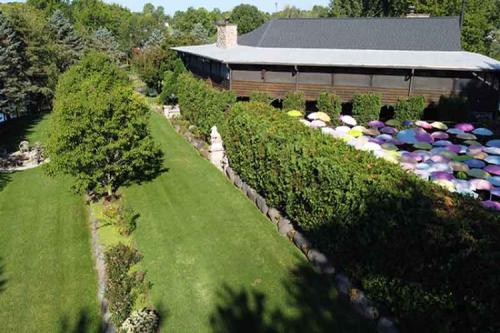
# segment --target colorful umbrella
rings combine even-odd
[[[474,126],[472,124],[466,123],[458,123],[460,124],[456,124],[455,127],[457,129],[465,132],[469,132],[474,130]]]
[[[433,146],[441,147],[445,146],[452,145],[452,142],[447,140],[441,140],[434,142]]]
[[[449,127],[445,124],[441,122],[435,122],[431,123],[431,126],[436,129],[443,130],[447,130],[448,128]]]
[[[484,172],[485,171],[491,174],[496,176],[500,176],[500,166],[496,165],[489,165],[484,168]]]
[[[488,141],[486,145],[489,147],[491,147],[500,148],[500,140],[490,140],[492,141]]]
[[[463,162],[471,168],[483,169],[486,165],[486,163],[480,160],[475,159],[471,159]]]
[[[498,176],[494,176],[487,179],[493,186],[500,186],[500,177]]]
[[[484,190],[489,191],[493,188],[492,184],[488,181],[484,179],[473,179],[469,181],[475,189],[476,190]]]
[[[432,125],[425,121],[416,121],[415,124],[416,126],[426,129],[431,129],[433,128]]]
[[[446,132],[438,131],[437,131],[432,133],[431,132],[431,136],[436,140],[445,140],[449,138],[449,136]]]
[[[496,155],[500,155],[500,148],[498,147],[488,147],[483,149],[485,153]]]
[[[449,163],[449,164],[455,172],[466,172],[470,169],[468,165],[464,163],[460,162],[453,161]]]
[[[486,128],[476,128],[472,133],[476,135],[483,136],[492,136],[494,133],[490,130]]]
[[[324,121],[318,120],[313,120],[311,123],[311,127],[316,128],[321,128],[326,126],[326,123]]]
[[[385,127],[385,125],[382,121],[376,120],[372,121],[371,120],[368,124],[368,126],[375,128],[380,128]]]
[[[489,157],[485,158],[485,161],[491,164],[498,165],[500,165],[500,156],[488,156]]]
[[[381,129],[381,132],[384,133],[392,135],[396,134],[398,132],[396,128],[388,126],[385,127]]]
[[[495,201],[487,200],[489,201],[485,201],[481,202],[481,204],[484,208],[491,209],[498,211],[500,211],[500,203]]]
[[[483,179],[487,179],[491,176],[486,171],[479,169],[470,169],[467,173],[470,177]]]
[[[292,117],[302,117],[303,115],[303,113],[297,110],[290,110],[292,111],[288,111],[287,114],[288,115]]]
[[[386,125],[389,126],[395,127],[399,127],[401,126],[401,122],[400,121],[395,119],[391,119],[391,120],[386,121]]]
[[[462,130],[456,128],[452,128],[452,129],[447,130],[447,133],[455,135],[463,134],[466,133]]]
[[[462,133],[464,134],[459,134],[458,133],[457,138],[464,140],[475,140],[478,138],[474,135],[469,133]]]
[[[357,121],[352,117],[347,115],[342,115],[340,118],[341,122],[350,126],[355,126],[357,125]]]
[[[331,120],[330,116],[327,114],[323,112],[316,112],[308,115],[307,118],[311,120],[320,120],[324,122],[330,122]]]

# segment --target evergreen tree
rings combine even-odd
[[[205,44],[210,42],[209,33],[202,23],[196,23],[193,28],[191,32],[191,34],[195,39],[199,40],[200,43]]]
[[[158,47],[159,46],[165,41],[165,37],[164,33],[160,30],[159,29],[155,29],[151,34],[148,39],[144,44],[144,48]]]
[[[50,18],[50,26],[55,36],[56,42],[59,47],[59,66],[62,71],[79,60],[83,55],[85,48],[84,42],[82,40],[78,35],[70,21],[65,16],[61,10],[56,10]]]
[[[33,88],[27,74],[27,70],[29,70],[29,65],[26,61],[26,45],[19,35],[14,29],[9,21],[2,11],[0,11],[0,112],[12,116],[19,116],[27,111],[27,96]]]
[[[125,56],[123,52],[121,52],[120,47],[113,33],[105,27],[102,27],[95,31],[92,37],[92,45],[94,49],[103,52],[107,54],[116,61],[120,61]]]

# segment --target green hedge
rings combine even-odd
[[[373,120],[378,120],[379,118],[382,105],[380,96],[376,94],[355,94],[353,98],[353,105],[352,112],[355,119],[361,124],[365,124]]]
[[[394,114],[394,119],[398,120],[402,122],[409,120],[414,121],[420,120],[423,118],[426,105],[425,97],[421,96],[414,96],[407,99],[399,99],[394,108],[395,113]]]
[[[254,103],[238,103],[228,114],[222,132],[230,164],[245,181],[268,199],[269,204],[280,209],[297,224],[318,247],[330,255],[337,265],[359,281],[373,299],[387,306],[400,319],[403,330],[419,332],[430,331],[492,331],[500,326],[500,259],[500,220],[497,214],[482,209],[476,201],[446,192],[436,185],[421,180],[396,166],[375,158],[368,153],[359,151],[309,128],[264,104]]]
[[[177,90],[178,100],[182,115],[192,124],[197,126],[206,139],[210,134],[210,129],[214,126],[220,126],[224,118],[224,112],[230,108],[230,106],[236,102],[236,98],[233,92],[225,91],[221,91],[213,88],[206,82],[198,79],[188,73],[184,73],[178,76]]]
[[[455,121],[457,122],[470,120],[471,105],[466,97],[458,96],[441,96],[437,106],[437,116],[439,120],[448,121]]]
[[[263,103],[270,104],[273,102],[273,98],[268,94],[264,92],[258,91],[252,91],[250,94],[250,98],[249,98],[251,102],[259,102]]]
[[[286,93],[284,98],[283,101],[283,110],[286,111],[296,110],[304,112],[306,108],[306,104],[305,95],[302,91],[291,91]]]
[[[317,106],[318,110],[325,113],[329,115],[334,122],[338,120],[341,114],[342,110],[342,105],[340,97],[332,93],[324,92],[319,95],[317,102]]]

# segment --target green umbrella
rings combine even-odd
[[[297,110],[290,110],[292,111],[288,111],[287,114],[288,115],[292,117],[302,117],[303,115],[303,113]]]

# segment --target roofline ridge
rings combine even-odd
[[[409,18],[405,16],[389,16],[385,17],[296,17],[292,18],[280,17],[273,18],[268,22],[281,20],[285,21],[300,20],[369,20],[386,19],[391,20],[389,19],[412,20],[445,19],[459,19],[461,16],[440,16],[418,17],[413,17]]]
[[[257,44],[257,47],[260,47],[262,44],[271,26],[273,25],[274,21],[275,20],[269,20],[267,26],[265,30],[262,34],[260,39],[259,40]]]

